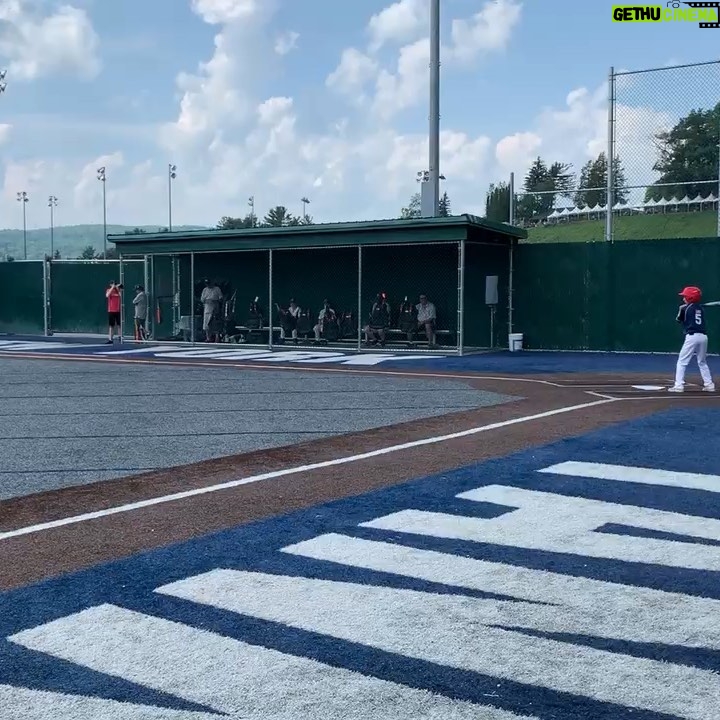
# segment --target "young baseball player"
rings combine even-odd
[[[698,367],[704,384],[703,391],[708,392],[715,392],[715,386],[707,362],[708,337],[706,331],[704,308],[701,303],[702,295],[701,290],[697,287],[691,286],[686,288],[679,294],[683,300],[676,319],[682,326],[685,334],[685,339],[677,362],[675,383],[673,387],[669,388],[669,392],[678,393],[684,392],[685,378],[688,366],[693,357],[696,356]]]

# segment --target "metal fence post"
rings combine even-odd
[[[268,320],[269,328],[268,343],[268,347],[271,351],[273,348],[273,328],[274,324],[273,299],[273,250],[269,248],[269,263],[268,267],[269,281]]]
[[[358,244],[358,269],[357,292],[358,305],[357,314],[357,321],[358,325],[357,332],[357,351],[360,352],[362,345],[362,264],[362,246]]]
[[[124,268],[122,256],[120,256],[118,261],[119,275],[119,279],[120,285],[124,287],[121,291],[120,316],[120,335],[119,340],[122,345],[124,341],[125,307]]]
[[[151,325],[150,321],[152,310],[152,306],[150,292],[149,267],[149,256],[144,254],[144,283],[143,283],[146,295],[147,302],[147,306],[145,322],[145,337],[146,339],[150,337],[150,329]]]
[[[717,234],[720,238],[720,119],[718,125],[718,174],[717,197]]]
[[[514,226],[515,220],[515,179],[514,172],[511,172],[510,176],[509,195],[509,224]]]
[[[149,303],[149,313],[153,312],[153,320],[150,326],[151,330],[151,334],[150,339],[155,341],[158,321],[157,310],[154,287],[154,255],[149,255],[148,272],[148,285],[149,293],[148,297]]]
[[[191,334],[190,332],[191,343],[194,347],[196,341],[195,334],[195,257],[195,253],[191,251],[190,256],[190,312]]]
[[[515,239],[511,237],[509,251],[509,273],[508,296],[508,335],[513,333],[513,309],[514,286],[514,253]]]
[[[464,355],[464,286],[465,264],[465,256],[466,242],[464,239],[459,241],[458,246],[458,307],[457,330],[457,350],[459,355]]]
[[[43,260],[43,305],[44,327],[44,336],[49,336],[49,295],[48,291],[49,289],[49,265],[47,260]]]
[[[172,336],[175,337],[180,334],[181,306],[180,268],[180,264],[179,255],[173,254],[171,258],[172,286],[173,298],[173,321]]]
[[[607,170],[606,213],[605,241],[609,242],[613,242],[613,225],[614,183],[615,137],[615,80],[614,67],[610,68],[608,83],[608,129]]]

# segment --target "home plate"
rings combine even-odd
[[[666,389],[664,386],[650,385],[633,385],[631,388],[646,391],[658,391]]]

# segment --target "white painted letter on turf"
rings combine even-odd
[[[713,571],[720,570],[720,547],[706,545],[596,532],[603,526],[610,523],[705,539],[720,540],[720,521],[675,513],[504,486],[490,485],[458,495],[461,499],[502,505],[513,509],[499,517],[487,519],[415,510],[406,510],[363,523],[364,527],[537,550],[611,559],[629,562],[653,564]]]
[[[315,719],[377,720],[379,708],[383,708],[393,720],[416,720],[427,717],[448,720],[475,720],[478,716],[479,706],[433,694],[307,659],[256,646],[192,627],[110,605],[104,604],[20,633],[8,639],[22,646],[201,705],[243,720],[297,720],[308,717]],[[516,715],[488,707],[482,707],[482,717],[488,720],[522,720]]]
[[[503,619],[487,601],[456,595],[442,595],[403,589],[230,570],[217,570],[159,588],[156,592],[381,649],[386,652],[567,693],[590,697],[600,701],[672,715],[690,720],[707,720],[714,715],[720,702],[720,681],[715,673],[683,665],[640,658],[522,634],[484,624]]]

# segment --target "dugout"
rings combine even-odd
[[[337,323],[327,323],[317,345],[359,351],[365,348],[365,328],[377,293],[386,292],[391,312],[384,348],[394,351],[428,351],[429,345],[423,330],[408,338],[408,315],[400,313],[401,305],[415,306],[422,293],[436,306],[436,352],[455,353],[506,346],[512,318],[512,255],[518,240],[527,236],[523,229],[466,215],[452,217],[325,224],[282,227],[108,235],[108,240],[116,245],[122,266],[142,260],[151,311],[146,325],[150,341],[205,342],[200,298],[206,279],[216,283],[224,296],[220,315],[213,327],[211,341],[273,348],[295,346],[284,312],[293,298],[303,312],[296,322],[299,347],[315,346],[314,329],[326,298],[337,316]],[[256,298],[260,314],[250,309]]]

